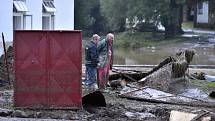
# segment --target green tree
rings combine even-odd
[[[95,1],[93,0],[75,0],[75,29],[79,29],[88,28],[94,21],[94,19],[90,16],[90,12],[89,12],[92,7],[93,4],[91,4],[91,1]]]
[[[100,0],[75,0],[75,29],[78,29],[83,30],[84,36],[89,36],[93,34],[93,33],[97,33],[99,34],[103,33],[107,31],[106,26],[106,20],[101,14],[100,4]]]
[[[90,16],[94,18],[95,21],[94,22],[91,27],[92,32],[94,33],[101,34],[107,31],[106,23],[106,19],[101,15],[100,2],[101,1],[97,0],[98,1],[95,6],[91,9]]]
[[[108,22],[109,27],[114,31],[123,31],[125,26],[125,21],[127,17],[131,22],[134,18],[137,18],[139,22],[145,22],[154,23],[154,25],[157,25],[161,23],[165,28],[165,33],[166,37],[169,37],[174,36],[177,34],[183,33],[182,28],[181,30],[182,19],[183,5],[185,4],[185,0],[134,0],[100,0],[101,2],[101,6],[102,12],[106,18]]]
[[[125,31],[125,27],[127,8],[127,0],[100,0],[101,4],[101,11],[103,16],[105,17],[107,26],[106,26],[109,31],[114,31],[116,32]]]
[[[183,5],[185,4],[185,0],[142,0],[130,0],[128,4],[129,5],[128,10],[129,8],[128,14],[130,19],[134,18],[135,16],[138,17],[139,21],[152,22],[156,25],[158,25],[160,22],[165,28],[165,33],[166,37],[169,37],[174,36],[177,34],[183,33],[182,29],[181,29],[183,9]]]
[[[75,29],[81,29],[85,31],[89,31],[95,33],[110,31],[118,32],[125,31],[126,18],[132,21],[135,17],[140,22],[146,22],[152,23],[156,26],[162,24],[165,28],[165,33],[166,37],[170,37],[183,33],[181,26],[182,22],[183,6],[187,0],[131,0],[75,0]]]

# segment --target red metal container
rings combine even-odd
[[[71,109],[81,108],[81,100],[82,96],[81,83],[81,54],[82,38],[81,31],[41,31],[37,30],[33,31],[23,31],[19,30],[14,32],[14,68],[15,72],[14,95],[14,103],[15,107],[38,108],[73,108]]]

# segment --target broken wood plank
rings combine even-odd
[[[205,112],[204,112],[200,114],[199,114],[192,119],[191,121],[196,121],[200,119],[211,112],[207,111]],[[206,121],[205,119],[204,121]],[[210,121],[209,119],[208,121]]]
[[[209,117],[202,117],[205,115],[203,115],[199,117],[198,118],[198,114],[189,113],[185,112],[175,111],[171,111],[170,116],[170,120],[168,121],[196,121],[202,118],[203,119],[199,121],[211,121],[211,117],[207,116]]]

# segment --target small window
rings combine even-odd
[[[198,14],[203,14],[203,2],[199,2],[198,5]]]
[[[25,31],[26,30],[32,30],[32,24],[33,22],[32,15],[24,15],[24,16],[23,19],[24,17],[23,23]]]
[[[56,8],[54,4],[54,0],[43,0],[43,5],[42,3],[43,9],[42,24],[42,29],[45,30],[54,30],[55,24],[55,17],[54,13],[55,14],[54,12],[56,12]]]
[[[51,15],[51,29],[54,30],[55,28],[55,16],[53,15]]]
[[[19,30],[23,29],[23,21],[22,23],[23,19],[22,16],[13,16],[13,29],[15,30]]]
[[[42,29],[45,30],[49,30],[50,28],[50,17],[48,16],[43,16],[42,19]]]
[[[28,8],[27,8],[25,0],[13,0],[13,29],[16,30],[22,30],[27,28],[28,29],[30,29],[31,27],[29,28],[29,25],[27,23],[28,20],[29,22],[29,20],[27,16],[29,15],[26,15],[26,13],[28,10]],[[30,23],[30,27],[31,26],[32,23]],[[32,22],[32,18],[31,17],[31,22]],[[27,21],[26,20],[27,18]]]
[[[54,30],[55,22],[55,16],[53,15],[45,15],[47,16],[43,16],[42,19],[42,29],[45,30]]]

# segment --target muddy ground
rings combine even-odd
[[[0,114],[0,118],[5,117],[11,120],[11,119],[20,120],[22,120],[18,118],[23,118],[32,121],[36,119],[49,119],[54,120],[52,119],[63,120],[81,120],[85,121],[89,120],[100,121],[108,121],[112,120],[121,121],[132,121],[130,120],[139,121],[143,120],[148,121],[167,121],[169,120],[170,112],[173,110],[188,112],[197,113],[201,111],[209,111],[215,113],[215,107],[192,107],[180,105],[174,105],[157,103],[153,103],[141,101],[131,100],[124,98],[118,97],[119,91],[115,90],[113,90],[109,88],[108,91],[103,93],[105,97],[107,105],[106,107],[89,107],[78,110],[44,110],[20,109],[16,109],[10,105],[1,105]],[[8,95],[12,95],[12,91],[11,93]],[[215,120],[214,116],[212,120]],[[9,109],[7,110],[5,112],[5,109]]]

